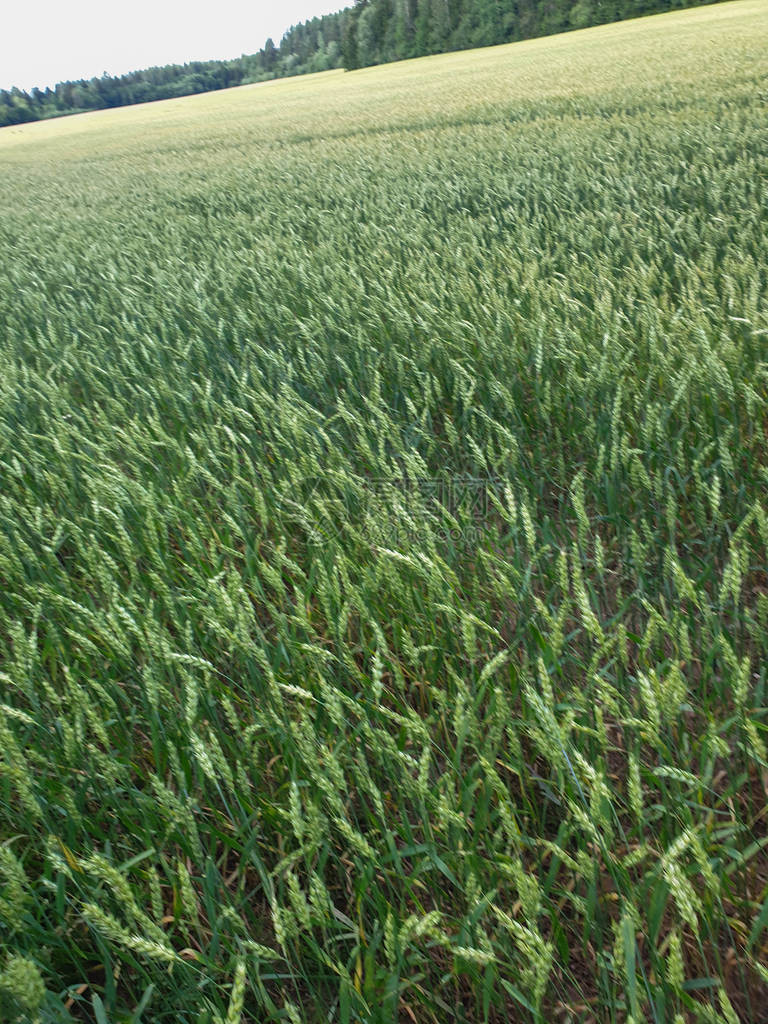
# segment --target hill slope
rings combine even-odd
[[[52,89],[33,89],[30,93],[0,89],[0,127],[89,110],[105,109],[189,95],[272,79],[342,68],[349,70],[414,57],[504,43],[655,13],[677,7],[713,2],[710,0],[489,0],[360,0],[333,14],[310,19],[287,30],[277,48],[270,38],[259,52],[229,60],[216,60],[155,67],[114,77],[105,75],[87,80],[60,82]]]
[[[768,79],[768,4],[747,0],[504,47],[252,87],[0,131],[0,875],[0,1019],[213,1021],[757,1021],[763,1020],[767,926],[766,775],[768,335],[768,140],[762,108]]]

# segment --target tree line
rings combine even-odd
[[[118,76],[104,76],[59,83],[52,89],[0,90],[0,127],[73,113],[116,107],[216,90],[271,79],[340,68],[348,70],[436,53],[499,44],[694,5],[711,0],[356,0],[354,5],[334,14],[317,17],[288,29],[277,47],[270,38],[259,52],[226,61],[218,60],[157,67]]]

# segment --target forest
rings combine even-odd
[[[85,111],[117,107],[211,91],[273,79],[340,68],[348,70],[437,53],[501,44],[698,4],[679,0],[359,0],[350,8],[291,27],[277,46],[270,38],[259,52],[237,58],[157,67],[118,76],[104,76],[58,83],[54,88],[34,88],[29,92],[16,88],[0,90],[0,127]]]

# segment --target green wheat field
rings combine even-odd
[[[768,2],[743,0],[502,47],[294,80],[2,130],[0,152],[0,1013],[2,1022],[380,1024],[765,1023],[768,1001]]]

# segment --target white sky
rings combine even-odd
[[[277,45],[283,33],[290,25],[349,6],[353,0],[129,0],[118,3],[109,0],[0,0],[0,88],[42,88],[67,79],[91,78],[104,72],[119,74],[156,65],[208,59],[226,59],[258,51],[270,35]]]

